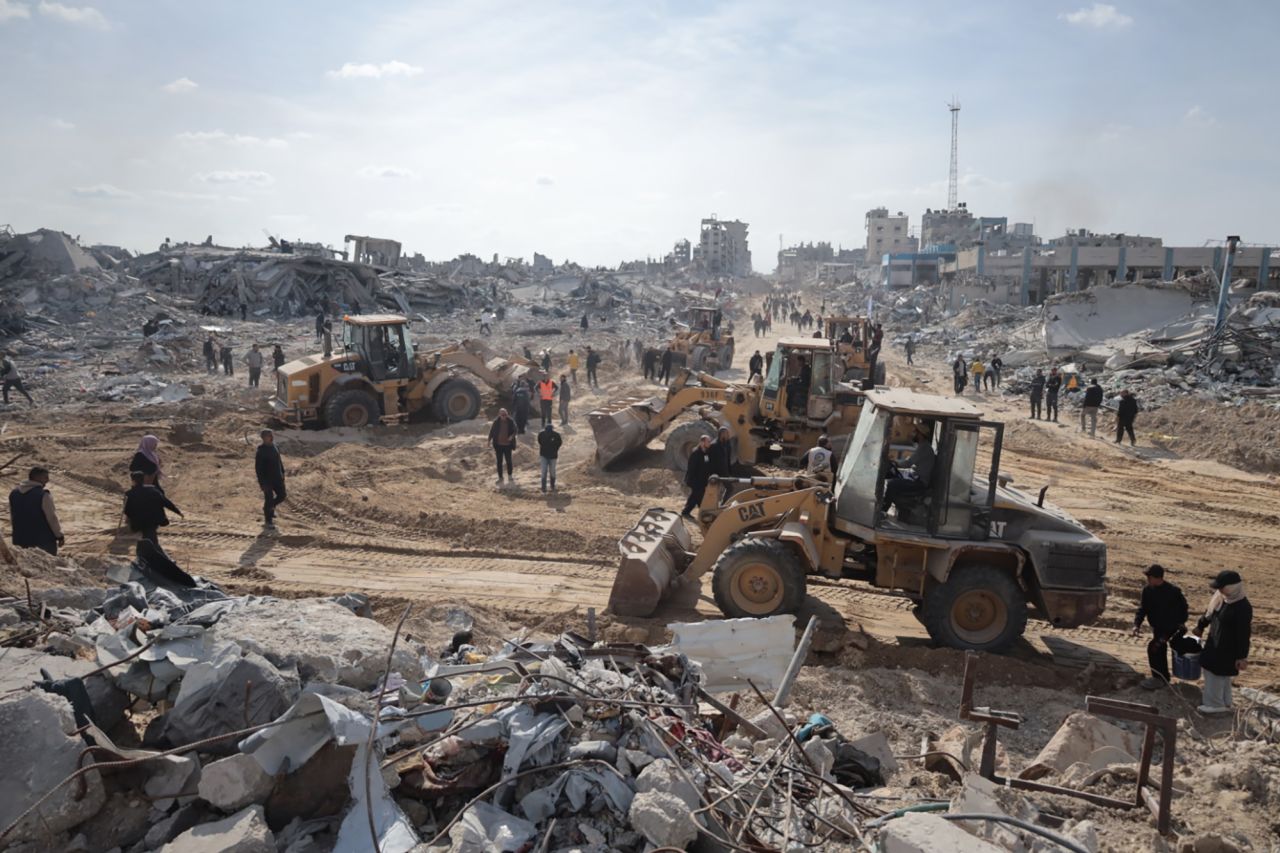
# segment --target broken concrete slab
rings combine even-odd
[[[882,831],[880,837],[880,849],[885,853],[1000,853],[1002,848],[971,835],[957,825],[932,814],[918,813],[908,813],[889,822]]]
[[[785,614],[761,619],[736,619],[710,620],[694,623],[672,623],[668,627],[673,633],[671,646],[701,666],[704,689],[711,693],[736,691],[744,688],[749,680],[762,690],[772,690],[778,685],[791,659],[795,645],[795,615]]]
[[[261,806],[253,806],[224,819],[194,826],[175,838],[161,849],[161,853],[276,853],[275,839],[265,820]]]
[[[877,759],[880,764],[881,776],[888,782],[891,774],[898,770],[898,764],[894,756],[893,750],[887,736],[882,732],[872,732],[849,742],[851,746]]]
[[[654,846],[683,848],[698,836],[698,826],[679,796],[663,791],[652,790],[636,795],[633,800],[628,815],[631,826]]]
[[[1020,778],[1031,780],[1038,779],[1053,773],[1061,773],[1077,762],[1090,763],[1091,755],[1105,747],[1114,747],[1129,757],[1128,764],[1137,760],[1131,757],[1140,751],[1140,742],[1138,736],[1124,730],[1113,724],[1082,711],[1078,711],[1069,715],[1031,764],[1019,774]],[[1108,752],[1099,755],[1099,760],[1115,757],[1116,753]]]
[[[37,681],[42,680],[41,669],[46,669],[55,680],[74,677],[81,677],[98,668],[94,662],[23,648],[10,648],[5,650],[4,663],[0,670],[0,693],[31,687]],[[120,690],[106,677],[94,676],[83,680],[93,707],[94,722],[104,729],[110,729],[121,720],[130,700],[127,694]]]
[[[228,644],[219,649],[210,659],[190,665],[183,678],[173,710],[165,717],[164,737],[172,744],[181,745],[274,720],[286,711],[297,698],[300,689],[297,677],[291,672],[281,672],[263,657],[251,651],[242,653],[238,647]],[[210,746],[208,751],[226,755],[235,749],[234,742],[228,741]]]
[[[259,653],[278,668],[296,667],[301,679],[336,683],[362,690],[373,689],[381,675],[392,638],[390,630],[375,621],[357,616],[348,608],[327,599],[276,600],[252,598],[228,611],[211,630],[212,639],[237,643],[244,649]],[[411,682],[422,680],[424,674],[417,654],[401,642],[391,667]]]
[[[144,791],[158,809],[167,810],[175,801],[183,805],[193,800],[200,780],[201,766],[195,755],[166,755],[151,759],[145,766],[150,774],[144,786]]]
[[[8,826],[45,794],[78,769],[84,743],[78,735],[70,703],[62,697],[33,690],[0,699],[0,730],[7,734],[0,741],[0,766],[6,769],[0,776],[0,827]],[[81,796],[74,785],[63,785],[25,818],[5,840],[9,843],[41,840],[74,827],[95,815],[105,803],[106,795],[100,775],[94,770],[84,775],[85,791]]]
[[[204,767],[199,780],[198,793],[200,797],[214,807],[226,812],[234,812],[248,805],[265,801],[274,788],[275,778],[264,772],[257,759],[242,753],[237,753],[226,758],[215,761]]]
[[[646,793],[650,791],[662,791],[673,795],[683,803],[688,810],[697,809],[701,804],[699,793],[679,773],[674,763],[668,759],[656,759],[646,766],[635,779],[635,788],[637,793]]]

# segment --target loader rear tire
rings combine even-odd
[[[729,618],[761,618],[798,611],[806,596],[806,573],[794,551],[778,540],[749,538],[741,540],[725,549],[714,565],[712,583],[715,602],[721,611]]]
[[[437,420],[447,423],[453,423],[473,419],[478,415],[481,405],[481,396],[473,384],[465,379],[454,378],[445,381],[435,392],[433,400],[433,410]]]
[[[1007,646],[1023,634],[1027,620],[1027,604],[1025,595],[1009,572],[990,566],[977,565],[955,568],[946,582],[933,588],[924,597],[921,618],[932,639],[940,644],[955,648],[982,651],[994,651]]]
[[[377,422],[379,415],[379,406],[376,397],[368,391],[352,389],[335,393],[325,405],[325,419],[327,427],[346,427],[359,428]]]
[[[682,473],[687,470],[689,459],[703,434],[715,439],[717,432],[715,427],[706,421],[699,420],[682,424],[671,431],[665,442],[665,452],[667,464],[671,469]]]

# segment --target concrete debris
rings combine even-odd
[[[1019,778],[1031,780],[1039,779],[1054,773],[1063,773],[1075,763],[1084,763],[1097,770],[1118,763],[1136,763],[1134,756],[1140,752],[1141,746],[1137,736],[1113,724],[1082,711],[1077,711],[1067,717],[1054,735],[1028,767],[1019,774]]]
[[[654,790],[639,794],[633,800],[628,818],[632,826],[651,844],[658,847],[676,847],[682,849],[698,836],[698,825],[682,801],[674,795],[663,791]]]
[[[161,848],[161,853],[276,853],[275,838],[267,825],[261,806],[253,806],[222,820],[201,824],[185,831]]]
[[[969,834],[958,825],[931,814],[909,813],[887,824],[879,839],[880,849],[885,853],[999,853],[1003,848]]]
[[[274,789],[275,779],[264,771],[260,763],[251,756],[241,753],[237,753],[213,762],[202,769],[198,787],[199,797],[223,812],[233,812],[251,804],[264,802]]]

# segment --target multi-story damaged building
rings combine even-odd
[[[1111,234],[1096,234],[1084,228],[1068,230],[1064,236],[1050,239],[1047,244],[1051,247],[1069,247],[1074,246],[1093,247],[1157,248],[1163,245],[1162,238],[1117,233]]]
[[[681,267],[687,265],[691,262],[692,254],[691,244],[689,240],[681,238],[674,243],[673,249],[664,259],[664,264],[668,267]]]
[[[713,216],[702,220],[699,243],[693,250],[693,260],[700,262],[708,273],[745,277],[752,274],[751,254],[748,245],[748,224],[737,220],[720,220]]]
[[[867,239],[866,246],[867,263],[878,263],[885,254],[905,252],[914,252],[918,246],[916,239],[909,234],[908,217],[900,211],[891,216],[887,208],[881,207],[867,211],[865,219]]]
[[[967,249],[980,244],[985,245],[989,251],[1015,251],[1040,244],[1032,223],[1015,223],[1011,226],[1006,216],[974,216],[968,209],[966,203],[961,203],[953,210],[926,210],[922,217],[920,237],[922,246],[954,251]]]

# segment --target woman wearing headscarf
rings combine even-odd
[[[160,486],[160,481],[163,475],[161,460],[158,450],[159,440],[156,436],[148,434],[142,438],[130,464],[129,472],[139,471],[144,474],[144,482],[149,485]]]
[[[1241,576],[1235,571],[1227,570],[1219,573],[1209,585],[1215,591],[1208,607],[1196,625],[1195,635],[1202,636],[1205,628],[1209,629],[1208,637],[1204,641],[1200,658],[1204,679],[1202,702],[1198,709],[1203,714],[1228,713],[1232,708],[1231,686],[1233,678],[1246,668],[1251,633],[1252,607],[1246,596]]]

